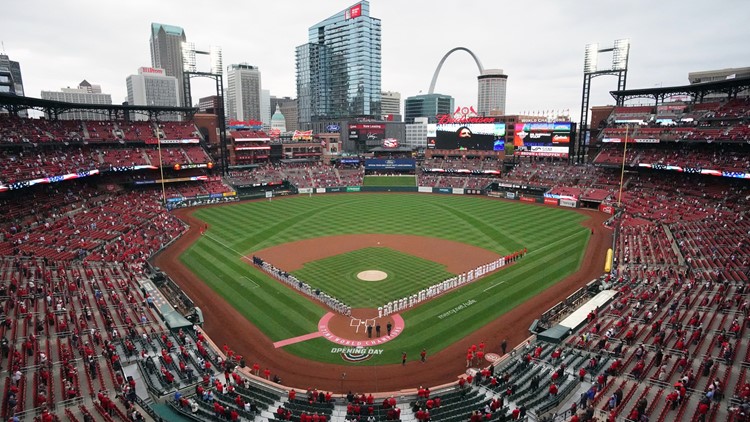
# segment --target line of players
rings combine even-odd
[[[307,295],[323,303],[333,310],[347,316],[351,316],[351,307],[337,299],[317,289],[313,289],[311,286],[292,275],[253,255],[252,259],[254,264],[259,267],[278,280],[282,281]]]
[[[414,294],[388,303],[378,307],[378,312],[379,318],[410,308],[424,301],[440,295],[468,283],[472,282],[485,275],[501,268],[517,260],[528,252],[525,247],[522,251],[515,252],[511,254],[486,264],[481,265],[474,269],[430,286]]]

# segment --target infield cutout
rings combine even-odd
[[[378,270],[365,270],[367,271],[362,271],[357,274],[357,278],[363,281],[380,281],[384,280],[389,276],[386,272]]]

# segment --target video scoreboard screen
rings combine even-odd
[[[570,122],[528,122],[526,123],[516,123],[514,129],[514,154],[522,156],[539,156],[560,157],[567,158],[570,152],[571,140],[574,130],[574,125]]]
[[[506,127],[504,123],[494,122],[496,123],[461,123],[437,124],[434,148],[453,150],[457,149],[462,150],[504,151],[505,142],[504,140]]]

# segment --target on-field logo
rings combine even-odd
[[[340,353],[343,360],[349,362],[354,363],[363,362],[369,360],[373,355],[377,355],[382,354],[383,350],[381,349],[376,349],[360,347],[354,348],[332,348],[331,353]]]
[[[341,353],[341,356],[344,361],[352,363],[357,363],[366,361],[372,358],[372,354],[353,352],[348,352],[344,353]]]

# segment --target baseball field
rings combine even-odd
[[[325,363],[375,366],[400,363],[403,351],[415,358],[424,347],[432,356],[546,290],[579,268],[592,230],[580,224],[588,217],[573,211],[470,196],[407,194],[333,194],[280,198],[198,209],[191,215],[207,224],[209,229],[180,255],[180,262],[227,303],[212,303],[207,306],[231,306],[250,322],[280,350],[304,359]],[[251,257],[255,255],[353,307],[356,322],[337,314],[329,329],[342,339],[368,340],[362,320],[374,320],[384,328],[390,317],[378,318],[376,308],[387,302],[408,295],[481,264],[526,248],[529,252],[517,262],[400,313],[399,335],[375,345],[368,342],[361,359],[347,360],[332,341],[318,334],[320,321],[331,310],[252,266]],[[364,271],[381,271],[385,278],[379,281],[366,281],[357,276]],[[528,326],[515,328],[525,332]]]

